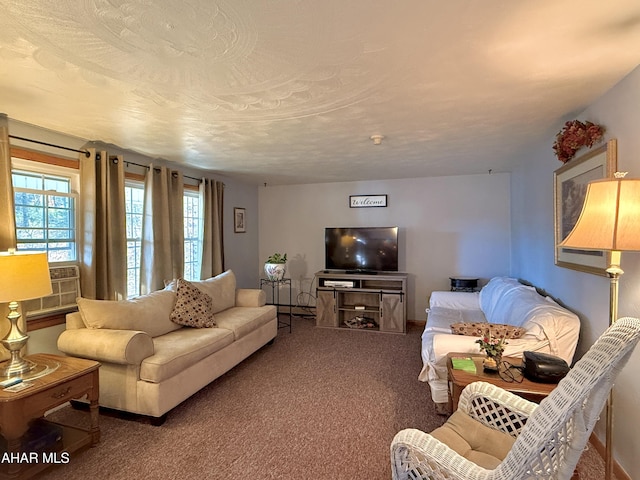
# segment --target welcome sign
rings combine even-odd
[[[383,195],[351,195],[349,198],[350,207],[353,208],[385,207],[387,207],[387,194]]]

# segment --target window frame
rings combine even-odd
[[[183,200],[186,196],[198,199],[198,221],[197,236],[198,250],[200,257],[197,262],[188,262],[196,265],[196,271],[197,278],[193,278],[194,281],[200,280],[200,272],[202,259],[203,229],[203,222],[202,197],[198,187],[184,184]],[[127,298],[134,298],[140,295],[139,286],[140,264],[139,259],[137,265],[133,269],[129,267],[129,242],[139,242],[138,250],[141,248],[142,238],[129,237],[127,227]],[[126,174],[125,183],[125,188],[136,188],[141,190],[144,197],[144,177],[139,175],[131,174]],[[135,294],[130,295],[129,283],[130,275],[130,270],[136,270],[133,280],[137,285]],[[187,259],[187,252],[186,245],[190,238],[185,233],[184,238],[184,256],[185,274],[182,275],[188,280],[186,273]],[[185,231],[187,227],[183,209],[183,222]],[[126,211],[126,220],[128,220],[130,213]],[[128,199],[125,199],[125,208],[128,203]]]
[[[196,229],[197,233],[195,243],[197,243],[197,251],[199,254],[199,259],[195,262],[187,262],[187,242],[192,242],[192,237],[187,237],[187,226],[186,217],[183,211],[184,235],[184,277],[186,280],[199,281],[202,263],[203,243],[203,200],[198,187],[193,187],[185,184],[183,196],[183,201],[186,209],[186,197],[195,198],[198,200],[198,216],[197,214],[198,224]],[[187,277],[187,264],[192,264],[195,266],[196,276],[191,278]],[[189,218],[196,218],[195,216]]]
[[[76,243],[78,238],[78,217],[79,219],[78,207],[80,187],[80,182],[79,161],[76,159],[72,159],[41,152],[37,152],[10,145],[11,170],[24,170],[55,175],[69,176],[73,179],[71,189],[78,196],[76,200],[75,216],[76,234]],[[32,331],[62,325],[66,322],[66,316],[67,312],[60,312],[33,318],[25,318],[27,325],[27,331]],[[56,262],[55,266],[78,265],[77,257],[75,262]],[[76,244],[76,258],[78,255],[77,242]]]
[[[127,188],[133,188],[142,192],[142,200],[144,205],[144,180],[138,176],[126,175],[125,178],[125,219],[126,233],[127,255],[127,262],[126,266],[127,276],[127,298],[134,298],[140,295],[140,263],[142,244],[142,223],[140,226],[140,237],[129,237],[129,230],[128,221],[130,216],[135,214],[126,210],[129,200],[127,197]],[[138,253],[138,260],[136,265],[133,269],[129,267],[129,245],[131,241],[136,243],[135,249]],[[133,281],[136,285],[136,292],[131,295],[129,290],[130,270],[135,270]],[[140,212],[141,222],[143,216],[143,212]]]
[[[69,182],[69,192],[59,192],[55,190],[35,189],[13,186],[14,192],[14,202],[16,192],[42,196],[45,200],[41,208],[44,216],[43,220],[45,224],[42,229],[46,233],[44,239],[37,239],[33,242],[29,242],[22,239],[17,239],[17,251],[30,251],[19,248],[21,244],[30,243],[42,243],[49,258],[49,252],[53,250],[48,244],[63,243],[73,244],[72,249],[74,258],[56,261],[48,258],[49,264],[54,266],[73,265],[78,265],[78,210],[79,196],[78,192],[79,174],[64,167],[43,168],[39,165],[28,165],[18,159],[14,163],[12,158],[12,166],[11,171],[12,175],[36,176],[47,177],[52,179],[59,178]],[[67,229],[73,234],[67,239],[62,239],[58,242],[47,233],[56,229],[48,225],[46,218],[48,213],[53,207],[48,206],[48,197],[70,198],[73,205],[69,208],[71,215],[71,226]],[[14,211],[17,215],[18,205],[14,203]],[[16,237],[19,229],[16,218]]]

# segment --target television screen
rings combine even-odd
[[[325,229],[325,268],[330,269],[358,271],[398,271],[398,227],[336,227]]]

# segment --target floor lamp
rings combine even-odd
[[[27,343],[29,336],[22,331],[18,323],[21,316],[18,310],[18,302],[41,297],[51,294],[52,289],[47,257],[47,253],[17,253],[13,251],[0,253],[0,303],[9,303],[9,313],[7,317],[10,323],[10,329],[0,343],[9,351],[11,358],[7,361],[0,364],[0,377],[8,377],[21,376],[37,366],[32,362],[22,357],[22,349]]]
[[[606,270],[610,283],[609,325],[613,324],[618,316],[618,280],[623,271],[620,267],[621,251],[640,251],[640,180],[623,178],[624,174],[616,173],[616,178],[596,181],[589,183],[582,211],[574,228],[558,246],[591,250],[602,250],[611,252],[609,266]],[[613,418],[613,388],[609,395],[606,407],[605,479],[609,480],[613,478],[612,444]]]

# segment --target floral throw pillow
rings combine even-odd
[[[525,328],[504,324],[495,324],[478,322],[480,323],[456,323],[451,325],[451,331],[453,334],[469,336],[482,337],[490,336],[494,338],[515,339],[521,338],[526,332]]]
[[[170,317],[171,321],[177,324],[197,328],[210,328],[216,326],[213,313],[212,300],[210,296],[200,290],[192,284],[181,278],[177,280],[176,302]]]

